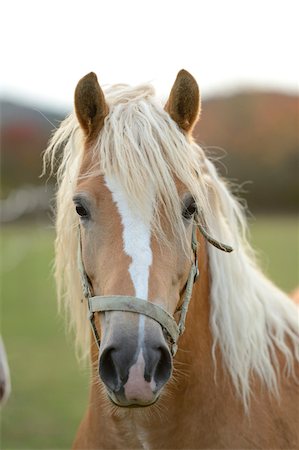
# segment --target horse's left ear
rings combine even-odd
[[[174,121],[178,124],[180,128],[186,132],[190,132],[198,119],[200,112],[200,97],[199,88],[195,79],[190,73],[183,69],[179,71],[168,100],[165,106],[165,109]]]
[[[82,78],[78,83],[75,92],[75,109],[78,120],[87,138],[91,139],[95,138],[101,129],[104,123],[104,120],[109,111],[108,106],[105,100],[104,94],[99,84],[95,73],[91,72]]]

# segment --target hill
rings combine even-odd
[[[263,92],[241,92],[228,97],[221,97],[213,98],[203,102],[201,119],[198,123],[195,132],[196,139],[212,158],[221,158],[217,166],[222,174],[238,184],[244,184],[245,197],[248,201],[250,209],[295,211],[298,204],[299,184],[299,137],[298,133],[299,117],[299,97],[279,93]]]
[[[44,182],[39,179],[42,167],[41,153],[45,149],[52,131],[64,117],[64,114],[49,110],[38,110],[26,105],[19,104],[9,101],[0,101],[1,123],[1,184],[2,197],[7,195],[10,190],[26,185],[35,185]]]

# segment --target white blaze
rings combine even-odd
[[[135,290],[135,296],[145,300],[148,300],[148,292],[149,270],[152,260],[152,253],[150,244],[151,236],[151,220],[153,208],[153,200],[146,205],[147,210],[147,214],[143,215],[138,211],[132,209],[129,203],[126,193],[117,179],[113,177],[106,177],[105,182],[112,194],[113,199],[117,206],[123,227],[123,238],[124,250],[127,255],[131,257],[132,261],[129,267],[129,271]]]
[[[131,207],[125,192],[118,180],[113,177],[106,177],[105,180],[107,186],[111,192],[113,199],[117,206],[120,215],[123,228],[123,240],[124,250],[127,255],[131,257],[132,261],[129,267],[129,271],[135,290],[135,296],[148,301],[149,269],[152,262],[151,237],[151,220],[153,212],[154,193],[154,189],[149,189],[153,196],[149,196],[148,204],[144,205],[145,209],[145,214]],[[146,382],[144,378],[144,373],[145,363],[143,353],[145,319],[145,315],[139,314],[138,345],[137,350],[138,354],[136,363],[130,368],[128,380],[124,387],[127,400],[143,398],[143,400],[151,400],[155,385],[155,381]]]

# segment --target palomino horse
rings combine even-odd
[[[298,309],[289,298],[264,277],[255,262],[253,253],[246,239],[246,224],[244,212],[201,149],[192,139],[192,130],[200,113],[200,98],[197,83],[189,73],[183,70],[178,74],[165,107],[156,99],[151,85],[142,85],[135,88],[124,85],[114,86],[103,92],[93,72],[80,79],[75,92],[75,112],[64,121],[54,135],[45,155],[53,170],[59,153],[57,207],[56,274],[59,296],[64,305],[78,345],[85,355],[90,350],[92,376],[89,405],[74,442],[75,449],[257,449],[298,448],[298,391],[296,382],[299,356]]]
[[[9,396],[11,391],[11,387],[10,374],[8,362],[4,344],[1,335],[0,336],[0,405],[3,405],[7,400]]]

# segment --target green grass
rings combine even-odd
[[[57,314],[54,287],[51,274],[51,265],[53,257],[53,245],[54,233],[43,226],[7,227],[2,231],[2,315],[2,329],[9,357],[12,379],[12,394],[7,405],[2,412],[2,449],[60,449],[69,448],[86,404],[88,384],[88,376],[80,371],[75,360],[73,349],[65,335],[63,320]]]
[[[284,291],[290,292],[299,286],[299,223],[298,218],[285,216],[278,217],[264,216],[250,221],[251,241],[254,247],[257,251],[259,261],[261,266],[266,274]]]
[[[65,449],[70,447],[87,402],[88,390],[88,374],[78,367],[70,340],[65,336],[63,321],[57,314],[54,285],[51,274],[54,232],[43,225],[5,227],[2,233],[1,258],[2,321],[1,331],[4,337],[8,353],[11,370],[13,391],[8,403],[2,412],[2,439],[1,448],[8,450],[19,449]],[[256,220],[252,225],[253,240],[255,247],[261,250],[262,263],[270,277],[284,290],[291,291],[298,283],[298,224],[294,218],[269,218],[263,217]]]

